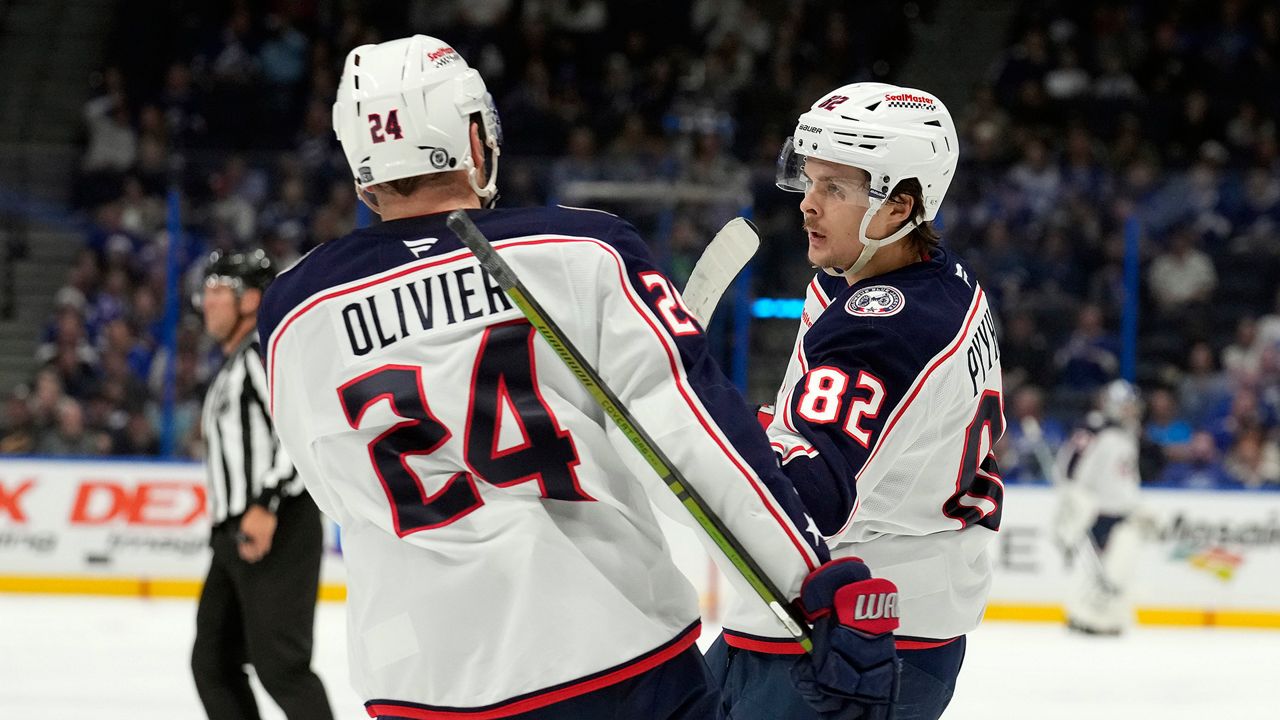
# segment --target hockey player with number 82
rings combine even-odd
[[[992,450],[1004,430],[1001,375],[993,315],[981,286],[962,260],[940,244],[933,222],[957,166],[958,146],[953,120],[942,102],[928,92],[878,83],[858,83],[828,92],[800,117],[779,158],[777,184],[781,189],[805,194],[799,206],[808,238],[808,261],[820,270],[809,285],[796,343],[766,431],[777,456],[838,561],[859,562],[899,587],[901,625],[895,637],[901,672],[894,718],[938,718],[949,703],[965,652],[965,635],[979,624],[992,578],[988,547],[999,527],[1003,489]],[[809,720],[817,716],[790,686],[797,649],[766,616],[749,607],[728,613],[722,638],[710,650],[707,661],[724,686],[730,716],[738,720]],[[870,625],[887,609],[869,605],[856,607],[854,621]]]

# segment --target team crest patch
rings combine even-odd
[[[850,314],[856,316],[867,316],[882,317],[896,314],[902,310],[905,305],[905,299],[901,291],[891,286],[877,285],[860,289],[854,293],[845,306],[846,311]]]

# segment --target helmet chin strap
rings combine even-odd
[[[918,222],[914,219],[909,221],[892,234],[882,239],[873,239],[868,237],[866,233],[872,218],[883,206],[885,200],[877,200],[874,207],[869,207],[861,222],[859,230],[859,239],[863,246],[862,250],[852,266],[847,268],[831,267],[822,267],[823,271],[832,276],[845,278],[852,283],[854,278],[869,262],[878,249],[902,239],[918,226]]]

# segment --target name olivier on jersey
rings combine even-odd
[[[495,280],[478,266],[468,265],[389,286],[380,286],[368,294],[351,301],[341,308],[340,315],[350,350],[356,356],[364,356],[377,349],[387,348],[400,340],[434,329],[493,315],[513,309],[513,305]]]
[[[991,312],[988,308],[970,341],[967,351],[967,365],[971,380],[973,395],[977,395],[980,388],[984,387],[988,372],[993,368],[998,361],[1000,356],[995,327]]]

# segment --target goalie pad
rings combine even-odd
[[[1096,521],[1098,514],[1097,503],[1089,492],[1075,484],[1066,484],[1061,487],[1059,503],[1053,520],[1053,534],[1060,546],[1064,548],[1074,548]]]
[[[1127,594],[1131,586],[1143,540],[1143,532],[1141,526],[1132,517],[1114,526],[1101,559],[1104,573],[1108,581],[1123,594]]]
[[[1111,531],[1106,548],[1101,557],[1101,574],[1083,566],[1079,567],[1076,591],[1068,602],[1067,610],[1071,626],[1087,632],[1112,635],[1122,633],[1132,622],[1132,607],[1133,581],[1143,538],[1142,525],[1131,518],[1117,524]]]

